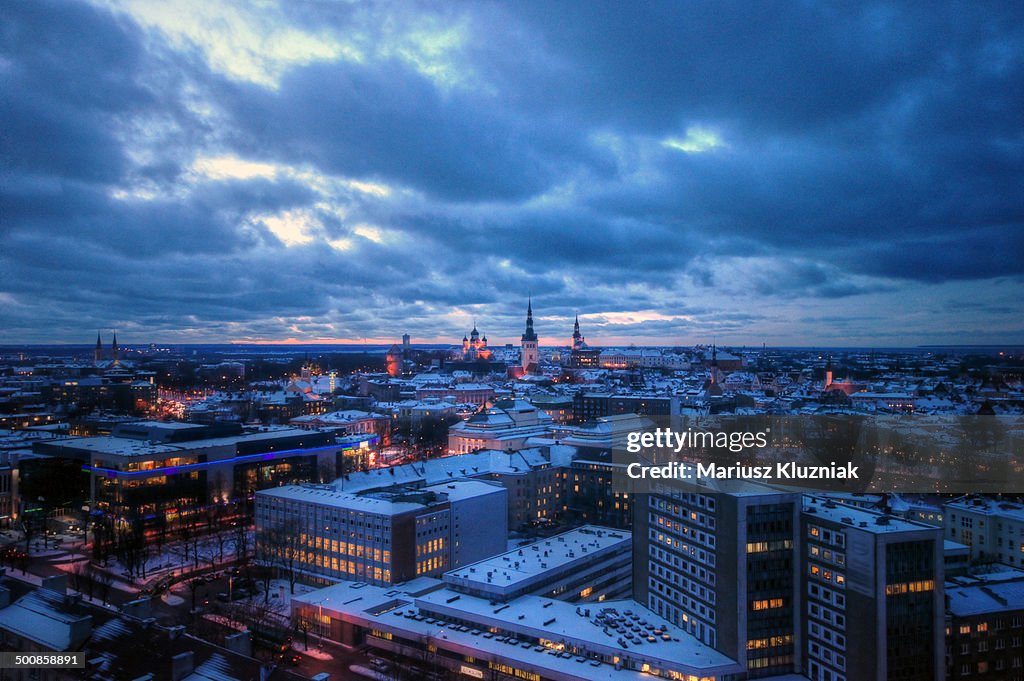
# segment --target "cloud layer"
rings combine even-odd
[[[930,3],[926,6],[686,3],[475,3],[447,7],[427,3],[274,4],[124,1],[12,3],[0,28],[0,342],[87,342],[96,328],[117,328],[123,341],[331,340],[456,339],[476,320],[493,342],[516,340],[531,292],[545,341],[567,338],[575,312],[595,342],[874,345],[1024,342],[1024,118],[1024,8],[1013,3]]]

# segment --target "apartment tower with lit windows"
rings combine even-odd
[[[800,495],[771,492],[709,492],[670,491],[636,497],[634,508],[634,598],[671,623],[681,627],[705,643],[735,660],[748,669],[749,679],[791,672],[797,663],[800,587],[796,567],[799,548],[796,539],[801,504]]]
[[[804,640],[802,671],[811,681],[852,681],[862,679],[885,679],[895,681],[941,681],[945,676],[945,664],[942,529],[844,505],[822,497],[805,496],[800,530],[803,547],[802,573],[803,613],[802,636]]]

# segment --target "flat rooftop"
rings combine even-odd
[[[449,481],[491,474],[521,474],[550,465],[550,460],[538,447],[510,452],[491,450],[436,458],[425,461],[352,473],[331,483],[337,490],[352,492],[390,487],[400,483],[438,484]],[[566,447],[558,447],[551,450],[570,450]]]
[[[803,495],[803,510],[805,514],[812,513],[817,517],[858,530],[878,534],[886,534],[929,531],[935,533],[937,538],[941,537],[941,529],[935,526],[908,520],[854,506],[844,504],[825,496]]]
[[[619,550],[628,551],[631,544],[631,532],[591,525],[587,525],[549,538],[536,541],[513,550],[445,573],[444,580],[454,585],[486,589],[503,588],[509,590],[526,585],[547,573],[558,572],[579,564],[606,556]]]
[[[319,432],[287,427],[265,427],[257,432],[171,443],[159,443],[132,438],[109,436],[98,436],[45,441],[49,446],[67,450],[102,454],[110,456],[141,457],[169,454],[180,454],[194,450],[243,443],[277,439],[283,437],[311,435]]]
[[[1016,503],[978,497],[979,498],[960,499],[947,503],[946,508],[951,511],[956,510],[987,515],[1020,521],[1024,521],[1024,505]]]
[[[969,616],[1012,611],[1024,611],[1024,578],[1012,581],[992,582],[968,586],[957,586],[947,585],[945,592],[949,611],[956,616]]]
[[[447,483],[425,487],[363,492],[341,491],[330,485],[309,484],[284,486],[257,492],[257,498],[273,498],[312,504],[333,508],[360,511],[385,515],[392,515],[425,509],[433,505],[493,494],[505,493],[504,487],[477,480],[457,480]],[[429,502],[427,498],[436,494],[436,502]]]
[[[592,656],[617,656],[650,663],[652,667],[674,669],[699,676],[719,675],[740,672],[740,665],[630,599],[583,606],[534,596],[523,596],[503,605],[446,589],[441,582],[420,579],[398,587],[381,587],[360,583],[342,583],[294,597],[292,601],[316,606],[364,626],[387,630],[413,640],[429,640],[439,646],[483,658],[502,658],[519,667],[545,675],[574,675],[597,681],[649,681],[650,675],[600,662]],[[586,651],[586,657],[535,644],[538,639],[562,642]],[[492,626],[504,632],[496,635],[488,631]],[[458,622],[475,623],[471,627]]]

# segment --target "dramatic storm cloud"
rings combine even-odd
[[[455,340],[476,321],[493,342],[513,341],[521,332],[526,296],[532,294],[543,342],[565,340],[576,312],[592,342],[868,345],[1023,342],[1024,333],[1024,6],[1019,3],[832,4],[798,3],[335,3],[99,1],[7,3],[0,36],[0,342],[88,342],[97,328],[118,330],[121,341],[389,341],[408,331],[418,341]]]

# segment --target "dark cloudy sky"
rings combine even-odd
[[[1024,2],[724,2],[301,3],[133,0],[88,3],[7,0],[0,23],[0,342],[90,342],[98,328],[117,330],[121,342],[384,340],[455,340],[476,321],[493,343],[519,339],[527,294],[532,291],[542,342],[565,339],[576,311],[591,342],[867,345],[1024,342]]]

